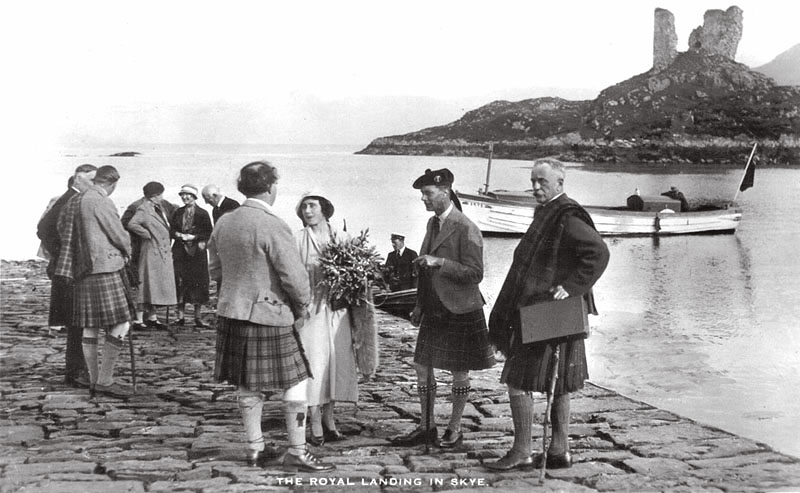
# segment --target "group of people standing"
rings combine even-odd
[[[302,229],[295,234],[272,208],[278,193],[277,167],[266,161],[253,162],[240,169],[236,187],[246,198],[240,207],[216,214],[213,228],[206,213],[195,205],[197,189],[186,184],[180,194],[185,206],[169,213],[160,184],[145,185],[145,198],[133,211],[126,227],[144,240],[138,268],[140,291],[137,300],[152,321],[152,307],[171,300],[168,286],[141,286],[153,273],[148,266],[163,268],[170,252],[174,261],[175,278],[187,277],[186,286],[203,286],[176,259],[201,269],[218,284],[215,380],[238,386],[238,401],[247,440],[247,461],[254,466],[279,465],[303,471],[326,471],[335,468],[310,453],[306,441],[306,422],[310,422],[312,445],[345,438],[337,429],[333,409],[336,402],[355,402],[358,396],[358,365],[353,354],[353,329],[347,306],[331,305],[317,260],[325,245],[341,234],[330,223],[335,207],[322,193],[306,192],[295,207]],[[416,285],[418,298],[410,321],[419,328],[414,361],[422,417],[418,427],[390,441],[396,446],[435,444],[443,448],[456,448],[465,438],[460,424],[470,394],[470,373],[494,366],[495,349],[507,357],[500,381],[508,386],[515,442],[505,457],[484,466],[501,471],[542,465],[544,458],[531,454],[532,392],[547,392],[554,373],[553,435],[545,465],[549,468],[571,467],[568,442],[569,394],[581,388],[588,376],[583,338],[522,344],[520,308],[549,300],[583,297],[585,310],[596,314],[591,288],[608,265],[608,249],[584,209],[564,193],[565,166],[554,158],[534,160],[531,183],[538,204],[532,224],[515,250],[513,262],[487,323],[483,312],[485,301],[479,289],[484,274],[482,232],[461,210],[453,189],[454,175],[448,169],[428,170],[412,184],[431,213],[418,257],[412,250],[407,257],[401,234],[393,234],[394,258],[385,265],[401,283],[395,289]],[[90,364],[91,384],[107,385],[109,374],[101,372],[99,381],[92,372],[91,364],[96,364],[96,328],[111,327],[105,346],[115,348],[127,330],[132,301],[122,270],[131,253],[130,242],[108,196],[120,175],[102,167],[92,178],[90,170],[76,169],[75,188],[65,200],[71,205],[78,199],[84,229],[95,218],[115,223],[102,254],[115,250],[113,263],[102,270],[102,278],[73,273],[66,277],[75,280],[74,308],[78,315],[87,311],[85,292],[110,291],[115,307],[113,316],[94,314],[101,308],[89,303],[93,317],[75,316],[71,324],[84,327],[83,349],[88,364],[91,359],[87,346],[95,345],[95,362]],[[264,392],[282,391],[288,447],[268,447],[261,429]],[[452,372],[451,415],[440,438],[433,415],[437,384],[434,369]],[[62,243],[75,243],[67,234],[75,225],[67,207],[57,220]],[[556,368],[550,368],[556,347],[561,356]],[[178,303],[200,301],[185,293]],[[165,297],[157,300],[151,294],[164,287]],[[58,291],[56,272],[52,292]]]

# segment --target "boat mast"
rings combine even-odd
[[[484,194],[488,194],[489,190],[490,177],[492,160],[493,150],[493,143],[489,141],[489,152],[487,168],[486,179],[485,183]]]
[[[757,146],[757,142],[754,144],[749,157],[745,166],[743,174],[738,185],[732,202],[735,203],[741,188],[741,186],[746,176],[749,165],[754,156]]]

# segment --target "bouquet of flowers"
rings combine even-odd
[[[368,230],[362,230],[358,237],[346,239],[337,236],[332,239],[320,254],[319,261],[323,275],[323,282],[328,288],[328,301],[333,305],[343,304],[350,305],[359,305],[367,300],[370,284],[381,277],[381,259],[374,246],[370,246],[367,240]]]
[[[374,247],[367,243],[368,230],[362,230],[359,236],[351,239],[334,237],[320,254],[319,261],[323,274],[323,284],[328,287],[328,301],[334,309],[349,305],[348,314],[350,318],[353,347],[357,366],[364,377],[368,379],[375,375],[379,359],[378,340],[370,284],[381,277],[381,260]]]

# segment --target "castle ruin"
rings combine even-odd
[[[743,12],[738,6],[731,6],[725,11],[714,9],[705,12],[703,25],[694,29],[689,38],[688,51],[700,53],[720,55],[734,60],[737,49],[742,36],[742,29]],[[675,30],[674,15],[666,9],[656,8],[654,18],[653,68],[657,73],[670,65],[677,55],[677,37]]]

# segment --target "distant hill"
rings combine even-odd
[[[779,55],[770,62],[766,64],[752,69],[771,77],[778,85],[789,85],[800,86],[800,44],[797,44]]]
[[[762,158],[776,164],[800,164],[800,88],[780,86],[763,74],[722,55],[689,51],[677,55],[670,65],[662,70],[653,69],[607,88],[592,101],[570,101],[558,98],[539,98],[514,102],[496,101],[471,111],[452,123],[406,134],[377,138],[359,153],[366,154],[401,154],[485,156],[487,142],[494,142],[494,157],[512,159],[529,159],[555,154],[567,160],[587,162],[646,162],[741,163],[753,141],[761,142]]]

